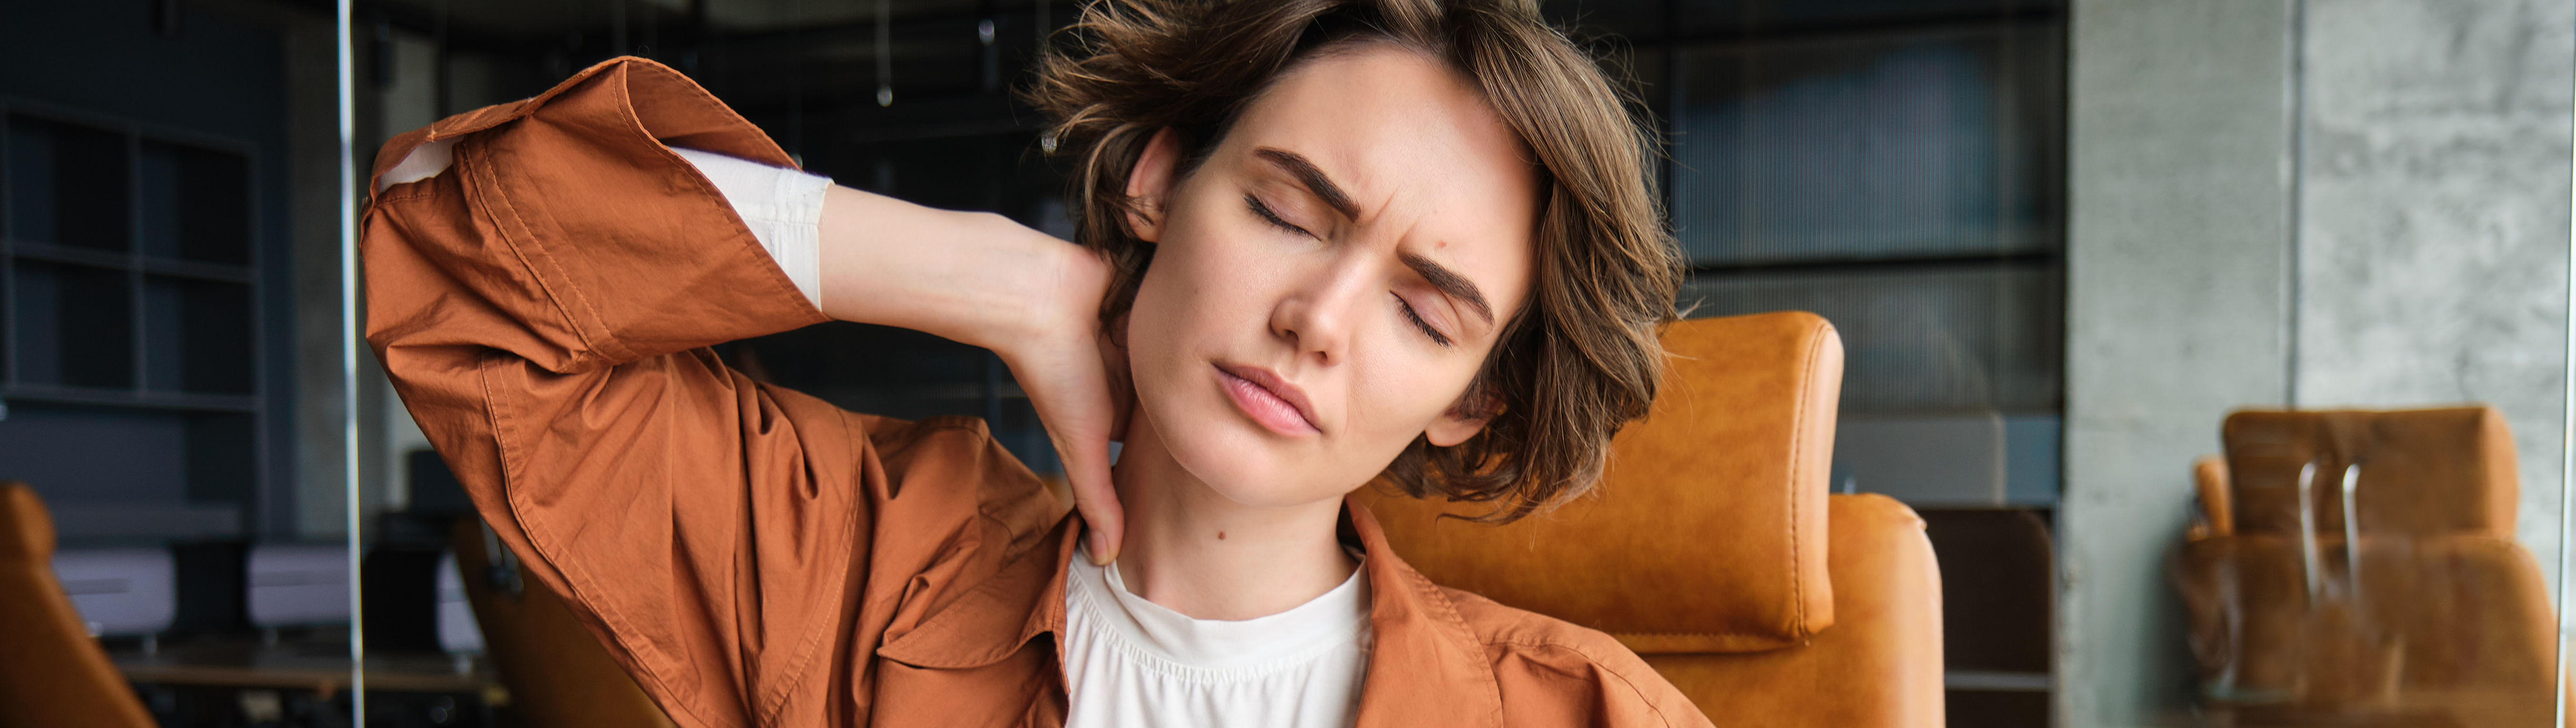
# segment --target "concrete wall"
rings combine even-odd
[[[2063,726],[2187,725],[2192,676],[2161,562],[2185,523],[2191,457],[2216,451],[2219,419],[2237,407],[2397,407],[2480,400],[2503,408],[2517,433],[2524,463],[2521,535],[2556,581],[2564,314],[2568,241],[2570,85],[2576,83],[2575,0],[2074,0],[2070,22],[2069,329],[2059,704]]]
[[[2303,407],[2387,407],[2481,401],[2500,407],[2516,435],[2523,484],[2519,534],[2556,583],[2560,527],[2562,399],[2569,218],[2571,91],[2576,82],[2576,3],[2565,0],[2311,0],[2307,15],[2303,195],[2299,260],[2297,403]]]
[[[2287,0],[2076,0],[2071,18],[2066,477],[2061,512],[2060,708],[2064,726],[2139,725],[2182,722],[2160,711],[2182,703],[2188,664],[2159,566],[2162,554],[2185,524],[2191,458],[2214,449],[2217,422],[2232,407],[2281,404],[2286,393],[2290,190],[2288,85],[2293,7]]]

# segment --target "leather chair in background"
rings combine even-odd
[[[2554,722],[2556,629],[2540,569],[2513,535],[2519,483],[2511,434],[2492,407],[2403,411],[2243,411],[2228,417],[2223,428],[2225,458],[2204,458],[2194,465],[2200,515],[2170,564],[2170,576],[2184,604],[2207,709],[2222,723],[2245,726],[2360,725],[2449,726],[2546,726]],[[2358,462],[2354,489],[2344,489],[2346,466]],[[2303,499],[2300,471],[2312,467]]]
[[[512,559],[495,572],[489,555],[493,546],[480,519],[458,518],[451,539],[471,607],[484,638],[484,648],[510,696],[509,710],[516,725],[538,728],[599,728],[666,727],[674,725],[557,596]]]
[[[1679,322],[1664,335],[1673,359],[1650,417],[1625,429],[1615,440],[1608,470],[1594,494],[1512,524],[1494,527],[1439,515],[1481,513],[1474,504],[1451,505],[1376,494],[1365,496],[1396,551],[1433,581],[1610,633],[1638,653],[1720,725],[1859,728],[1943,725],[1944,699],[1940,579],[1923,523],[1907,506],[1880,495],[1828,495],[1828,480],[1842,366],[1841,342],[1830,324],[1810,313],[1788,312]]]
[[[109,728],[151,728],[156,723],[93,636],[54,575],[52,560],[56,540],[50,515],[32,489],[20,482],[0,482],[0,647],[0,700],[0,726],[97,726]]]

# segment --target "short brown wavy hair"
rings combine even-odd
[[[1679,258],[1664,226],[1650,168],[1657,150],[1632,111],[1636,107],[1595,60],[1540,17],[1532,0],[1095,0],[1045,54],[1027,98],[1053,120],[1051,152],[1073,164],[1070,194],[1079,243],[1104,253],[1118,270],[1102,319],[1112,322],[1127,311],[1155,248],[1128,229],[1128,176],[1154,133],[1168,127],[1179,137],[1185,176],[1216,146],[1238,115],[1291,65],[1355,43],[1389,42],[1442,60],[1472,82],[1539,161],[1546,199],[1535,228],[1536,264],[1531,302],[1513,317],[1462,402],[1490,420],[1478,434],[1453,447],[1436,447],[1420,436],[1385,469],[1380,478],[1408,495],[1493,504],[1484,520],[1509,521],[1588,491],[1603,469],[1610,439],[1624,424],[1645,415],[1658,387],[1665,355],[1657,337],[1673,318]]]

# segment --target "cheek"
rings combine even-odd
[[[1382,361],[1369,362],[1354,372],[1352,397],[1354,422],[1365,423],[1355,434],[1367,442],[1366,450],[1383,451],[1385,459],[1390,459],[1453,407],[1475,370],[1446,361],[1417,356],[1391,356]],[[1379,344],[1388,349],[1404,345],[1400,342]]]
[[[1223,261],[1210,259],[1205,241],[1186,228],[1176,225],[1141,281],[1129,317],[1128,346],[1139,397],[1150,403],[1161,395],[1167,379],[1199,374],[1200,360],[1225,333],[1224,323],[1241,317],[1231,311],[1244,305],[1228,293],[1241,293],[1241,286],[1227,286],[1221,276]]]
[[[1187,309],[1174,300],[1177,296],[1166,276],[1163,261],[1158,259],[1140,283],[1128,319],[1128,359],[1139,397],[1150,401],[1162,391],[1161,382],[1169,377],[1179,352],[1181,322],[1177,314]]]
[[[1156,334],[1167,339],[1175,336],[1200,337],[1238,332],[1223,329],[1266,326],[1269,295],[1258,272],[1266,268],[1238,235],[1196,224],[1200,216],[1185,208],[1176,212],[1154,259],[1140,284],[1131,319],[1139,328],[1149,323]],[[1131,338],[1140,331],[1131,328]]]

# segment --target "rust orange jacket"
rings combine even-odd
[[[623,58],[591,68],[540,96],[457,116],[393,139],[378,156],[378,174],[428,139],[455,139],[453,166],[433,178],[392,186],[371,200],[362,224],[369,341],[413,414],[492,526],[544,584],[560,594],[673,720],[684,726],[1060,725],[1068,702],[1055,634],[1065,626],[1063,581],[1081,523],[973,419],[895,420],[844,411],[807,395],[748,381],[705,347],[825,321],[774,264],[715,189],[666,144],[787,166],[791,161],[763,134],[675,70]],[[1707,725],[1707,719],[1645,663],[1607,635],[1433,585],[1389,551],[1370,515],[1351,504],[1347,532],[1365,549],[1374,636],[1357,723],[1362,726]]]

